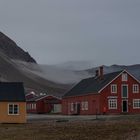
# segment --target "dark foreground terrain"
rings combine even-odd
[[[139,140],[140,138],[140,120],[139,116],[134,116],[128,117],[130,116],[126,117],[113,118],[107,119],[101,118],[103,119],[83,120],[79,120],[81,121],[75,120],[71,121],[65,120],[60,120],[56,121],[56,120],[34,121],[30,121],[26,124],[0,124],[0,140]]]

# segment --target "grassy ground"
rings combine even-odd
[[[93,120],[95,121],[87,121],[81,122],[83,121],[77,122],[79,121],[69,122],[57,122],[53,121],[45,122],[32,123],[22,124],[0,124],[0,140],[139,140],[140,138],[140,123],[139,121],[131,120],[125,120],[105,121],[101,120],[97,121]]]

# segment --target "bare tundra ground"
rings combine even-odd
[[[111,117],[102,117],[95,119],[86,120],[84,119],[78,120],[78,119],[71,120],[61,119],[63,118],[56,120],[57,119],[47,120],[32,120],[34,121],[28,120],[28,124],[0,124],[0,140],[139,140],[140,138],[140,116],[129,116],[125,115],[127,116]]]

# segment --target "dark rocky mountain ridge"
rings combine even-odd
[[[4,34],[1,32],[0,33],[0,51],[2,52],[10,58],[13,59],[15,59],[28,62],[36,63],[35,59],[32,58],[28,52],[26,52],[18,46],[17,45],[16,43]]]

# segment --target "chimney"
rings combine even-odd
[[[100,75],[99,76],[101,81],[103,78],[103,66],[100,66],[99,71],[100,69]]]
[[[99,70],[96,70],[95,73],[95,77],[98,77],[99,75]]]

